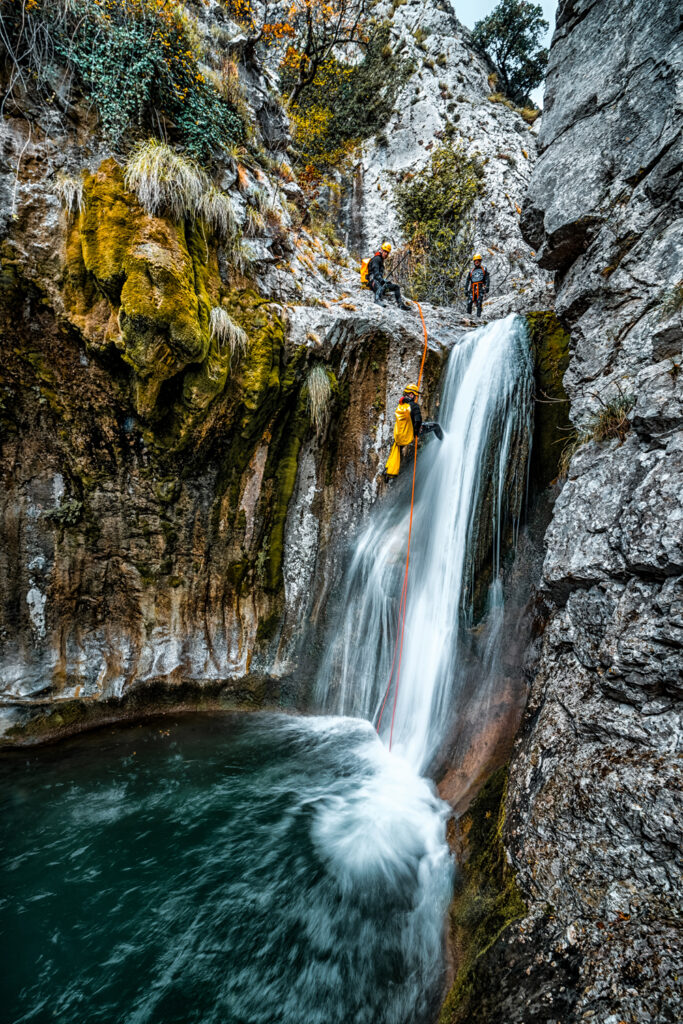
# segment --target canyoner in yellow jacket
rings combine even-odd
[[[418,389],[416,385],[407,385],[395,411],[394,440],[384,471],[385,475],[391,477],[397,476],[400,470],[401,454],[401,448],[412,443],[415,438],[430,432],[435,432],[439,440],[443,440],[443,432],[439,424],[435,422],[423,422],[420,407],[417,401]]]
[[[411,444],[415,437],[411,416],[410,403],[403,397],[395,412],[394,441],[385,468],[386,475],[395,476],[399,474],[401,458],[400,450],[403,446]]]

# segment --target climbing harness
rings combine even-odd
[[[485,271],[484,268],[475,268],[471,271],[470,278],[471,290],[473,301],[478,304],[479,300],[480,292],[484,278]]]
[[[407,597],[408,578],[414,505],[418,438],[416,433],[414,439],[414,454],[409,526],[406,560],[398,617],[397,633],[389,679],[381,708],[376,730],[379,734],[383,714],[391,688],[394,671],[396,665],[396,677],[391,722],[389,746],[391,752],[395,717],[398,695],[403,645]],[[428,334],[420,302],[415,302],[419,312],[424,336],[424,343],[417,385],[418,393],[421,383],[428,345]],[[398,652],[398,663],[395,662]]]

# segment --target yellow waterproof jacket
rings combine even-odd
[[[414,439],[414,433],[410,410],[410,403],[400,402],[395,413],[394,440],[385,469],[387,475],[394,476],[398,474],[400,467],[400,447],[410,444]]]

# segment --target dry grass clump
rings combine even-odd
[[[308,396],[308,409],[311,423],[319,437],[323,432],[329,420],[331,402],[331,385],[327,370],[320,364],[316,364],[309,371],[306,382],[306,388]]]
[[[247,206],[244,227],[244,233],[249,237],[253,237],[263,233],[265,229],[265,219],[262,213],[257,209],[251,206]]]
[[[152,139],[135,146],[125,167],[124,178],[126,188],[135,193],[143,208],[152,216],[166,214],[178,221],[186,218],[203,220],[218,236],[226,239],[235,235],[236,227],[233,206],[230,197],[212,184],[208,176],[194,160],[177,152],[165,143]]]
[[[84,185],[82,176],[77,178],[60,172],[57,175],[54,182],[54,191],[64,208],[70,213],[74,214],[81,211],[83,204],[83,191]]]
[[[583,431],[574,431],[566,443],[560,456],[558,468],[558,475],[560,479],[565,479],[568,475],[571,459],[578,449],[591,441],[599,442],[616,439],[623,442],[631,428],[631,423],[628,416],[636,401],[632,395],[624,394],[620,391],[617,397],[605,403],[597,396],[602,408]]]
[[[176,152],[168,145],[153,139],[136,144],[127,162],[124,174],[125,187],[135,193],[144,209],[153,216],[166,212],[176,220],[196,215],[203,196],[210,189],[210,181],[205,173],[194,160]]]
[[[532,125],[542,113],[541,110],[533,107],[524,107],[518,110],[520,114],[527,124]]]
[[[232,237],[236,231],[236,224],[233,206],[230,197],[212,185],[200,197],[197,207],[197,212],[207,225],[212,228],[217,235],[223,238]]]
[[[231,359],[236,356],[241,357],[246,352],[248,344],[248,337],[245,331],[234,322],[226,310],[221,307],[212,307],[210,315],[210,337],[215,339],[220,349],[229,348],[231,355]]]

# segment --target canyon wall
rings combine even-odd
[[[301,702],[298,678],[318,654],[303,641],[341,570],[348,542],[384,486],[380,476],[391,438],[393,406],[419,366],[423,335],[418,315],[379,307],[359,287],[358,264],[343,245],[310,223],[314,192],[304,193],[283,156],[292,140],[274,77],[218,4],[186,8],[208,78],[233,61],[253,135],[249,147],[213,158],[211,186],[232,208],[229,230],[147,209],[123,177],[130,146],[107,144],[87,94],[57,64],[51,70],[49,99],[27,86],[9,94],[1,129],[0,428],[2,487],[0,502],[0,718],[7,737],[59,732],[149,703],[181,704],[202,687],[205,700],[250,707]],[[519,229],[519,204],[535,159],[535,135],[517,111],[489,100],[488,67],[446,4],[429,9],[408,2],[395,11],[391,38],[415,57],[412,106],[402,93],[394,118],[426,116],[433,139],[420,147],[412,122],[394,136],[402,144],[390,163],[408,175],[423,165],[447,122],[466,148],[482,156],[483,189],[475,217],[476,238],[493,261],[493,313],[535,308],[546,299],[548,275],[536,268]],[[358,152],[367,181],[360,213],[369,240],[384,219],[396,236],[384,143],[378,140]],[[448,349],[471,324],[457,310],[424,307],[431,339],[422,402],[427,413],[438,406],[440,372]],[[246,334],[244,353],[211,333],[216,310]],[[311,372],[323,370],[329,397],[322,419],[314,423],[309,382]],[[486,123],[486,145],[476,136],[475,122]]]
[[[575,427],[574,451],[547,535],[541,594],[548,622],[529,656],[530,699],[510,769],[503,837],[510,867],[528,910],[513,900],[514,924],[484,952],[462,991],[470,996],[443,1019],[500,1022],[538,1021],[675,1022],[683,1004],[681,945],[681,701],[683,691],[683,192],[681,12],[676,3],[561,0],[548,71],[538,158],[524,207],[522,228],[542,267],[555,272],[556,310],[571,332],[570,363],[564,379]]]

